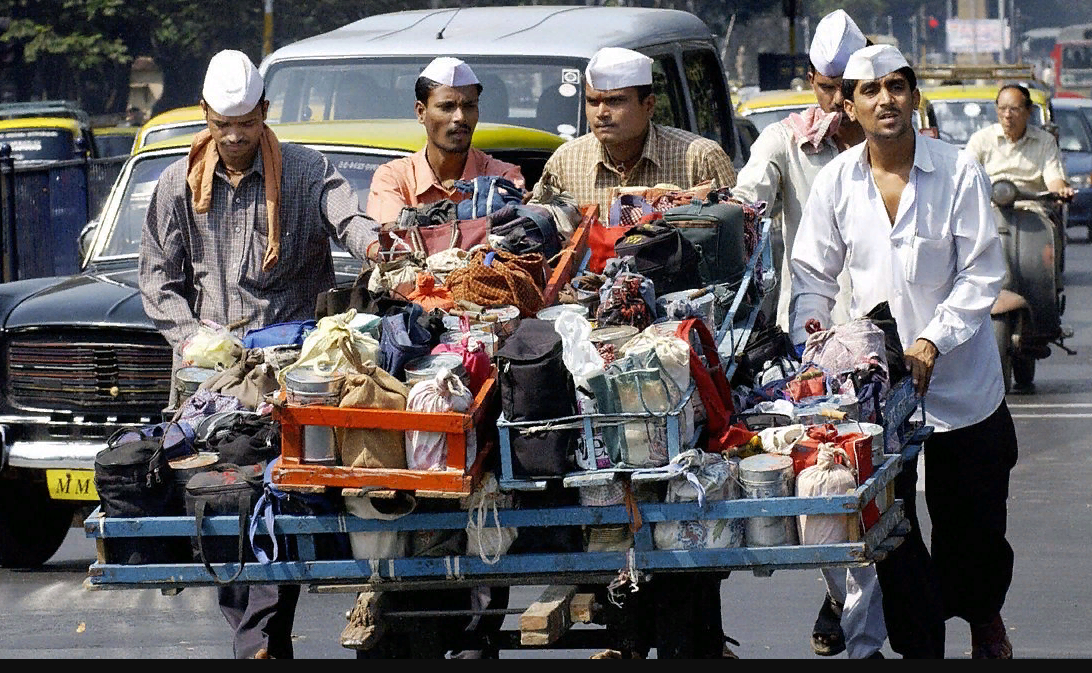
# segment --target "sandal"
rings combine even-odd
[[[972,625],[971,629],[972,645],[972,659],[1013,659],[1012,645],[1007,636],[1003,619],[999,615],[989,622],[981,625]]]
[[[835,656],[845,650],[845,642],[844,635],[840,622],[843,606],[834,601],[828,593],[820,610],[814,626],[811,641],[813,652],[820,656]]]

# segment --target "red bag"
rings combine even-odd
[[[833,443],[843,448],[850,459],[850,466],[856,470],[858,486],[864,483],[873,474],[872,455],[872,436],[864,433],[852,432],[840,435],[833,424],[810,425],[805,432],[805,437],[798,441],[792,451],[794,473],[798,475],[802,470],[815,464],[820,443]],[[866,530],[879,520],[879,512],[874,500],[867,503],[862,512],[863,525]]]
[[[730,419],[734,411],[730,387],[721,364],[714,340],[705,323],[696,317],[682,321],[675,335],[690,344],[690,335],[693,330],[698,336],[709,367],[704,366],[701,358],[690,345],[690,371],[707,414],[708,445],[706,451],[721,452],[747,443],[757,434],[748,430],[743,423],[730,424]]]
[[[615,242],[623,237],[629,226],[606,227],[596,218],[591,221],[588,237],[588,248],[592,253],[587,266],[588,270],[594,273],[603,273],[607,259],[615,257]]]

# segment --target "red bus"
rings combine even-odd
[[[1074,94],[1087,97],[1092,95],[1092,23],[1061,28],[1051,55],[1054,71],[1055,95]]]

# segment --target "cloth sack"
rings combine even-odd
[[[437,283],[437,278],[430,272],[418,272],[414,290],[406,297],[411,301],[426,310],[440,309],[446,311],[456,308],[449,289]]]
[[[378,262],[371,268],[367,283],[367,290],[373,294],[385,292],[395,297],[406,298],[415,289],[418,272],[422,271],[422,258],[404,258]]]
[[[182,404],[172,417],[173,421],[186,421],[195,426],[204,418],[221,412],[245,409],[242,402],[235,396],[207,390],[203,390],[199,389]]]
[[[885,371],[887,369],[885,336],[884,331],[868,318],[860,318],[809,334],[801,358],[802,362],[813,362],[838,378],[840,383],[844,383],[858,365],[869,364],[871,358],[879,358]]]
[[[434,378],[417,382],[409,391],[406,408],[410,411],[437,412],[452,412],[465,413],[473,404],[474,398],[472,393],[452,371],[443,369]],[[447,434],[442,432],[432,432],[416,430],[405,431],[405,458],[408,469],[425,470],[447,470]]]
[[[382,531],[356,532],[348,533],[353,559],[384,559],[406,557],[409,551],[410,532],[406,531],[386,530]],[[410,493],[399,491],[393,499],[372,499],[366,494],[359,496],[344,496],[344,508],[350,514],[362,519],[373,520],[393,521],[412,513],[416,508],[416,500]]]
[[[600,291],[600,300],[596,315],[597,325],[601,327],[608,326],[627,325],[642,330],[652,324],[656,317],[655,305],[650,305],[646,298],[651,281],[640,274],[623,272],[609,280]]]
[[[356,467],[379,468],[406,468],[405,447],[403,442],[404,432],[399,430],[385,430],[369,428],[339,428],[334,428],[335,444],[341,464]],[[358,373],[347,375],[339,407],[396,410],[406,410],[408,394],[405,384],[371,362],[366,362],[358,369]]]
[[[677,475],[668,482],[664,503],[697,502],[703,507],[707,501],[732,500],[741,498],[741,488],[738,478],[738,462],[734,459],[726,459],[722,454],[690,449],[679,454],[669,465],[668,469]],[[657,549],[703,549],[740,547],[744,544],[745,524],[744,519],[723,519],[670,521],[653,524],[653,540]]]
[[[452,248],[438,252],[426,258],[426,267],[439,281],[443,282],[450,273],[456,269],[468,266],[470,262],[470,254],[468,251],[456,248]]]
[[[664,334],[649,326],[623,346],[622,351],[624,356],[637,355],[651,351],[655,352],[660,367],[673,384],[671,388],[672,410],[682,401],[691,384],[690,366],[689,362],[690,352],[689,343],[672,334]],[[696,414],[695,405],[700,403],[700,396],[693,393],[683,407],[679,416],[680,443],[689,442],[694,434]]]
[[[838,445],[824,442],[819,445],[815,464],[802,470],[796,477],[796,497],[813,497],[831,495],[843,495],[856,489],[857,485],[853,472],[848,466],[849,458],[845,451]],[[849,541],[849,515],[798,515],[800,543],[804,545],[833,544]]]
[[[212,375],[199,385],[199,390],[202,389],[236,397],[245,409],[254,410],[264,401],[265,397],[279,390],[280,386],[277,380],[276,371],[273,367],[265,362],[264,352],[260,349],[247,349],[242,358],[229,368]]]
[[[354,329],[350,325],[358,313],[354,308],[342,313],[328,316],[318,320],[316,327],[304,340],[299,359],[294,363],[280,370],[277,376],[279,384],[284,385],[286,374],[300,367],[311,367],[318,371],[328,372],[333,371],[352,372],[357,371],[364,362],[377,362],[379,357],[379,343],[369,335]]]
[[[512,508],[514,504],[514,497],[501,491],[493,472],[486,472],[477,487],[468,498],[468,521],[465,529],[467,537],[467,554],[472,556],[476,555],[486,564],[493,565],[506,553],[518,536],[518,529],[514,527],[501,527],[499,520],[498,508]]]
[[[455,301],[466,301],[485,307],[512,305],[519,308],[521,317],[533,317],[543,306],[542,288],[545,284],[544,259],[538,253],[522,256],[515,256],[508,253],[495,251],[472,253],[471,262],[468,266],[455,270],[448,275],[446,282]]]

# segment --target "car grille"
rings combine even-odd
[[[105,339],[89,339],[85,337],[72,339],[42,338],[16,338],[9,342],[7,357],[7,396],[10,403],[22,407],[72,411],[138,413],[161,410],[168,402],[172,364],[171,351],[165,343],[129,344],[110,343]]]

